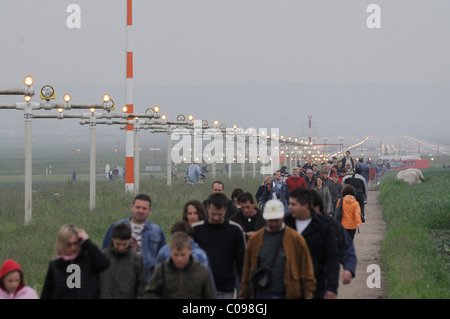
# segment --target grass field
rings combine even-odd
[[[100,248],[105,233],[110,225],[116,220],[128,217],[131,213],[130,208],[134,194],[126,193],[123,180],[114,181],[98,180],[96,184],[96,209],[89,211],[89,183],[88,179],[71,183],[69,176],[33,177],[33,190],[32,223],[24,227],[24,202],[23,183],[16,181],[11,177],[0,177],[0,185],[10,185],[15,182],[17,187],[0,187],[0,259],[13,258],[20,263],[25,273],[26,283],[36,289],[40,293],[49,261],[53,258],[55,239],[60,226],[67,223],[73,223],[86,230],[93,242]],[[140,178],[140,192],[150,194],[153,210],[149,219],[161,226],[168,240],[170,236],[170,228],[176,220],[181,219],[183,204],[190,199],[196,199],[203,201],[210,194],[212,179],[207,179],[204,185],[194,185],[184,184],[184,179],[172,179],[172,186],[168,187],[165,180],[146,177]],[[258,186],[263,180],[248,178],[244,179],[233,176],[232,181],[225,175],[219,173],[216,177],[225,183],[225,192],[229,197],[236,186],[255,194]]]
[[[449,299],[450,293],[450,168],[422,170],[426,182],[420,184],[409,186],[405,182],[395,179],[395,173],[391,173],[383,179],[379,200],[382,205],[384,218],[387,223],[387,227],[382,249],[382,263],[387,275],[389,289],[388,297],[392,299]]]

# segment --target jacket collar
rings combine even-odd
[[[315,231],[315,225],[319,224],[320,222],[319,218],[320,218],[318,213],[315,212],[311,207],[310,211],[311,215],[311,221],[309,225],[303,230],[302,235],[306,235],[310,233]]]

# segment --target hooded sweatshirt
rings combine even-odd
[[[355,197],[351,195],[346,195],[343,199],[343,214],[341,223],[345,229],[358,229],[357,225],[362,225],[361,216],[361,212],[359,204]],[[337,204],[339,206],[339,200]]]
[[[15,261],[11,259],[7,259],[3,264],[0,270],[0,299],[40,299],[37,293],[34,289],[30,287],[25,285],[23,272],[19,264]],[[10,294],[6,289],[3,280],[6,275],[12,271],[19,271],[20,275],[20,283],[15,293]]]

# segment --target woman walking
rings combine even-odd
[[[109,267],[110,262],[91,241],[86,231],[71,224],[66,224],[61,227],[58,233],[55,249],[55,258],[50,261],[41,295],[41,299],[95,299],[99,298],[99,289],[100,283],[99,274],[104,270]]]
[[[336,218],[340,219],[343,226],[347,231],[352,239],[353,240],[357,229],[359,229],[362,223],[361,218],[361,212],[359,204],[355,197],[356,195],[354,187],[348,184],[343,187],[342,192],[342,198],[338,200],[336,211]],[[342,201],[342,206],[340,205]]]
[[[317,190],[322,196],[324,207],[324,212],[329,215],[331,215],[331,195],[328,187],[323,185],[323,177],[319,175],[317,175],[314,182],[314,186],[311,188]]]

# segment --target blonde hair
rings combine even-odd
[[[55,246],[55,254],[54,259],[58,258],[58,256],[62,255],[64,251],[64,248],[67,243],[74,234],[78,236],[79,229],[73,224],[65,224],[59,229]]]

